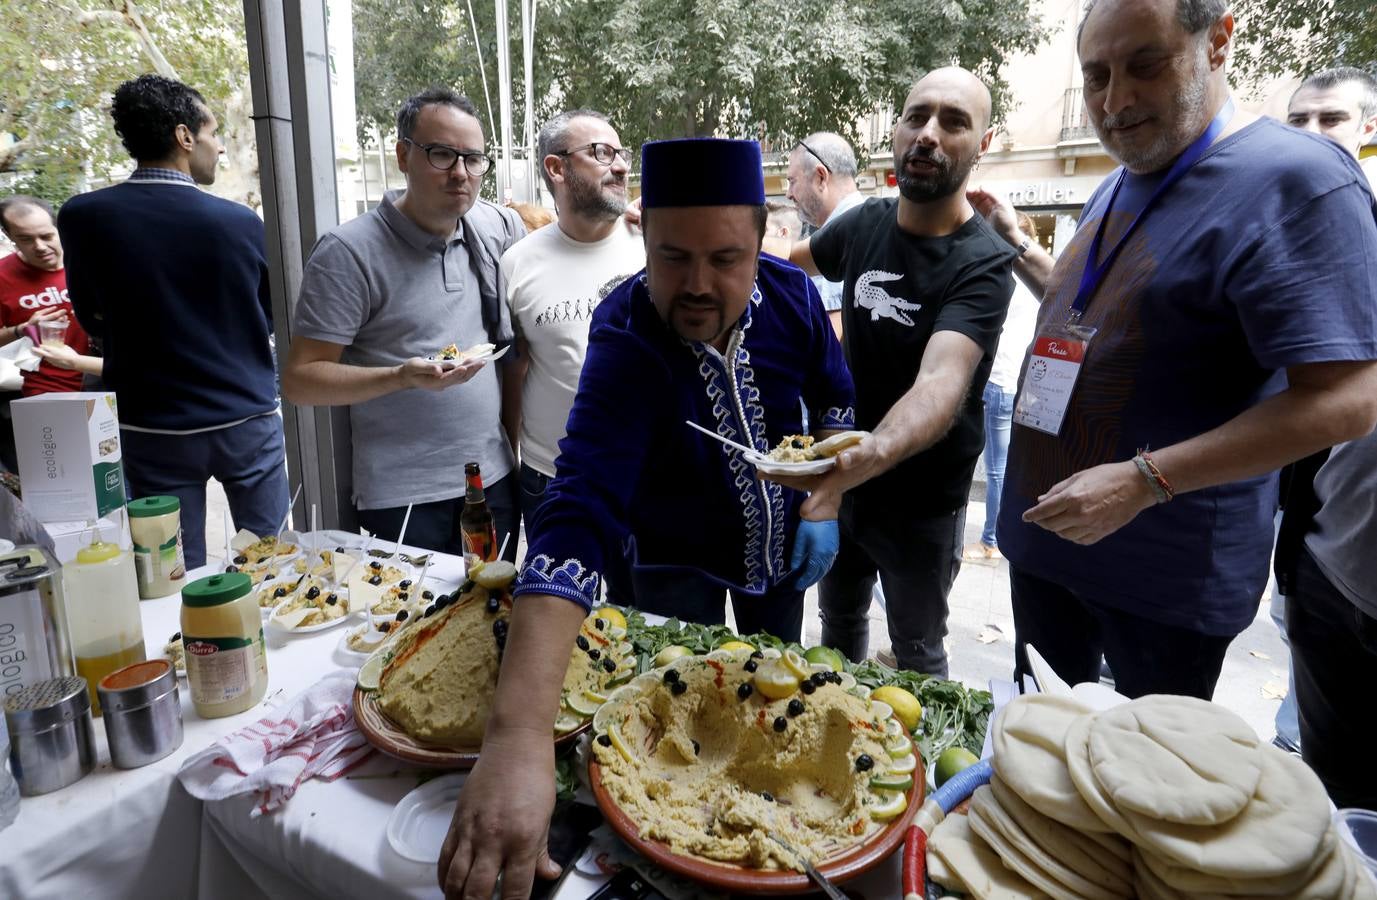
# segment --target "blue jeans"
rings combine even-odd
[[[986,517],[980,540],[985,546],[997,547],[996,530],[1010,438],[1011,422],[1016,394],[990,382],[985,385],[983,396],[985,436],[984,462],[986,473]]]
[[[246,529],[259,536],[275,534],[287,514],[289,495],[282,424],[279,415],[264,415],[227,428],[186,435],[157,434],[127,430],[121,431],[124,471],[132,498],[160,495],[175,495],[181,502],[180,516],[186,565],[188,570],[205,564],[207,550],[205,541],[206,481],[213,477],[223,485],[236,529]]]

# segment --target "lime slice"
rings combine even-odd
[[[625,659],[631,658],[634,654],[635,650],[633,644],[629,642],[620,642],[615,648],[618,655]]]
[[[499,559],[485,564],[477,573],[470,574],[476,583],[491,590],[505,588],[513,582],[518,574],[515,565],[505,560]]]
[[[571,712],[585,718],[593,716],[602,704],[602,700],[594,701],[584,694],[572,693],[564,698],[564,705]]]
[[[843,672],[839,676],[840,680],[837,685],[844,690],[848,691],[857,686],[857,682],[854,676],[849,673]]]
[[[622,737],[619,730],[615,724],[609,724],[606,732],[610,739],[614,748],[618,751],[627,762],[634,762],[634,757],[629,747]]]
[[[896,719],[888,717],[885,721],[886,737],[891,738],[902,736],[906,736],[903,725]]]
[[[692,655],[692,651],[688,648],[681,645],[670,645],[663,648],[656,656],[654,660],[654,666],[658,668],[666,666],[678,659],[687,656]]]
[[[813,673],[810,665],[806,660],[793,650],[786,650],[783,654],[782,659],[783,665],[800,680],[810,678]]]
[[[767,647],[760,651],[764,659],[779,659],[782,654],[777,648]]]
[[[567,714],[562,714],[556,719],[554,728],[556,735],[561,735],[569,733],[584,724],[585,718]]]
[[[872,818],[878,821],[887,821],[896,817],[905,811],[907,807],[907,796],[904,792],[896,791],[879,791],[876,795],[876,805],[872,806],[870,812]]]
[[[771,700],[779,700],[790,696],[799,690],[800,679],[780,661],[770,660],[760,665],[753,676],[754,686],[761,695]]]
[[[872,776],[869,782],[870,789],[880,791],[886,791],[905,792],[912,788],[914,780],[911,774],[886,774]]]
[[[618,669],[612,673],[612,677],[608,681],[606,686],[610,689],[619,687],[628,683],[636,675],[636,667],[633,665]]]
[[[380,685],[380,679],[386,664],[389,660],[390,654],[380,653],[375,653],[368,658],[360,669],[357,681],[357,685],[362,691],[369,692],[377,690]]]
[[[895,757],[891,757],[892,761],[889,770],[889,774],[898,775],[912,775],[916,769],[917,764],[916,755],[910,752],[908,754]]]
[[[904,735],[888,737],[885,742],[885,747],[891,758],[895,758],[912,755],[914,751],[914,746],[912,740]]]
[[[825,666],[827,671],[840,672],[844,670],[845,659],[840,652],[832,648],[824,646],[815,646],[807,650],[804,655],[805,659],[811,664]]]
[[[625,638],[627,634],[627,629],[624,627],[609,625],[607,629],[606,633],[610,638],[619,640]]]

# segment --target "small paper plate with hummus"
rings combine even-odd
[[[466,362],[489,362],[502,357],[509,350],[510,344],[498,350],[493,343],[481,343],[464,350],[459,350],[456,345],[451,345],[440,352],[426,358],[428,362],[433,362],[448,370],[456,368]]]
[[[311,579],[306,579],[277,606],[273,608],[267,623],[282,632],[293,634],[309,634],[332,628],[350,621],[355,613],[349,602],[348,593],[342,590],[335,591]]]

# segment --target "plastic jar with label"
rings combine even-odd
[[[140,599],[159,598],[177,593],[183,586],[186,576],[180,520],[180,500],[174,496],[152,496],[133,500],[127,505]]]
[[[233,715],[251,708],[263,698],[269,683],[261,615],[252,593],[252,582],[247,574],[235,572],[214,575],[191,582],[182,589],[181,625],[189,690],[197,713],[205,719]]]

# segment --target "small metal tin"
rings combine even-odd
[[[4,701],[4,714],[10,736],[12,769],[22,796],[36,796],[58,790],[79,780],[91,771],[96,760],[93,726],[87,682],[79,676],[65,676],[28,685]]]
[[[141,767],[168,756],[183,743],[183,719],[174,667],[167,659],[155,659],[131,664],[108,675],[96,686],[112,760],[116,767],[128,769]]]

